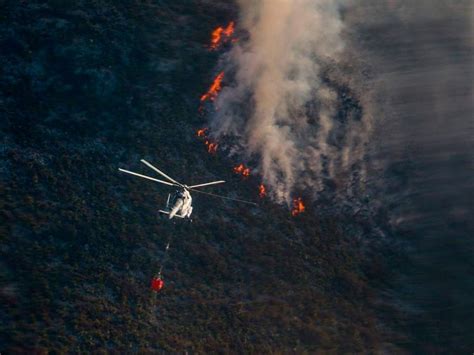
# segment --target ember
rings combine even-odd
[[[203,102],[209,99],[212,101],[216,98],[218,94],[221,89],[221,83],[223,79],[224,75],[224,72],[220,72],[215,78],[213,83],[206,94],[202,95],[200,100]]]
[[[220,26],[215,29],[212,33],[210,49],[215,50],[219,47],[225,42],[230,39],[234,31],[234,22],[230,22],[227,27],[224,28]]]
[[[243,164],[241,164],[233,168],[234,173],[239,174],[245,177],[248,177],[250,174],[250,169],[244,166],[246,165]]]
[[[304,205],[301,197],[299,197],[293,200],[293,208],[291,212],[292,216],[297,216],[297,215],[302,213],[305,211],[305,207]]]
[[[259,189],[259,196],[260,198],[264,198],[266,195],[266,189],[264,185],[262,184],[260,184]]]

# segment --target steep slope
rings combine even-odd
[[[209,155],[193,133],[205,120],[196,113],[200,96],[210,83],[218,54],[206,50],[212,28],[235,17],[235,8],[226,1],[96,1],[59,2],[3,2],[0,13],[1,79],[2,183],[2,225],[0,270],[0,350],[11,351],[51,350],[72,351],[113,350],[118,351],[243,351],[260,352],[302,350],[364,351],[384,348],[384,335],[374,314],[374,296],[369,281],[375,282],[387,274],[381,260],[360,236],[369,234],[362,215],[320,213],[316,206],[309,206],[306,213],[293,219],[286,208],[264,200],[258,208],[196,196],[194,223],[172,223],[158,219],[156,212],[166,198],[167,188],[117,173],[118,166],[146,172],[138,163],[142,156],[182,181],[195,183],[219,177],[230,183],[213,191],[255,200],[257,181],[251,178],[244,182],[232,173],[232,163],[222,156]],[[165,290],[157,296],[149,291],[149,281],[161,261],[163,246],[173,236],[171,258],[165,271]]]

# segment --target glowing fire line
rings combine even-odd
[[[196,133],[197,136],[200,137],[206,137],[207,133],[206,133],[208,130],[208,128],[201,128],[203,129],[198,129]]]
[[[215,29],[212,33],[211,36],[211,41],[210,48],[211,50],[215,50],[220,47],[223,43],[229,40],[232,35],[234,31],[234,22],[230,22],[227,26],[227,27],[224,28],[220,26]]]
[[[196,132],[196,136],[204,139],[204,142],[207,148],[208,153],[213,154],[215,154],[219,145],[217,142],[213,142],[207,135],[208,130],[207,126],[206,128],[202,128],[197,130]]]
[[[212,101],[216,98],[219,92],[222,88],[221,83],[224,77],[224,72],[220,72],[216,77],[213,82],[213,83],[209,89],[206,94],[202,95],[200,99],[202,103],[203,102],[209,99]]]
[[[250,174],[250,169],[243,164],[241,164],[233,168],[234,173],[241,175],[245,177],[248,177]]]
[[[213,154],[215,154],[217,152],[218,144],[214,142],[212,142],[208,140],[206,140],[205,143],[207,147],[208,153]]]
[[[224,43],[229,40],[233,43],[238,40],[235,38],[231,38],[234,32],[234,22],[230,22],[225,28],[220,26],[213,31],[211,35],[211,40],[210,49],[215,50],[221,46]],[[220,72],[215,78],[212,84],[207,92],[201,96],[200,101],[204,102],[208,100],[214,101],[217,97],[222,88],[222,81],[224,77],[224,72]],[[201,128],[196,131],[197,137],[203,138],[208,151],[211,155],[217,153],[218,143],[211,141],[208,136],[208,128]],[[293,207],[291,211],[291,216],[296,216],[304,212],[305,212],[305,206],[301,197],[293,199]],[[244,177],[250,176],[250,169],[243,164],[239,164],[233,168],[233,172]],[[258,188],[260,198],[266,197],[267,193],[266,188],[262,182]],[[201,104],[198,111],[202,113],[203,107]]]
[[[303,202],[301,197],[299,197],[293,200],[293,208],[291,212],[292,216],[296,216],[304,212],[305,210],[305,206]]]

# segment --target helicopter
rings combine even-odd
[[[191,192],[194,192],[214,197],[253,205],[257,205],[256,203],[239,199],[232,198],[198,190],[198,188],[225,183],[224,179],[190,186],[183,184],[172,178],[142,158],[140,161],[169,181],[160,180],[155,178],[134,172],[120,168],[118,170],[122,172],[160,183],[165,185],[178,187],[174,194],[169,193],[168,196],[165,208],[159,210],[159,213],[167,215],[169,219],[176,217],[189,219],[193,211]]]

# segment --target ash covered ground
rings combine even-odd
[[[472,349],[472,307],[469,297],[473,282],[466,279],[472,269],[472,242],[468,237],[473,225],[466,219],[472,206],[472,162],[467,135],[455,136],[459,130],[468,131],[471,103],[465,104],[472,86],[455,84],[472,75],[465,61],[472,56],[468,22],[456,21],[463,3],[448,19],[428,16],[423,22],[411,21],[404,8],[393,8],[404,16],[383,23],[369,0],[358,10],[370,15],[373,20],[360,24],[358,12],[344,20],[355,23],[358,33],[349,35],[367,57],[368,78],[383,85],[388,110],[375,110],[384,117],[374,131],[373,147],[367,154],[374,178],[367,190],[344,202],[344,193],[335,193],[334,182],[295,219],[286,208],[263,199],[258,208],[196,196],[193,224],[158,220],[157,209],[166,202],[167,188],[119,174],[118,166],[146,173],[139,165],[139,158],[147,159],[181,181],[195,183],[223,178],[229,183],[212,191],[251,200],[257,199],[259,177],[243,179],[232,172],[233,160],[223,155],[210,155],[195,134],[207,121],[198,111],[199,98],[213,80],[220,53],[207,50],[212,29],[238,18],[238,7],[227,1],[94,1],[59,2],[55,1],[5,1],[0,4],[0,127],[2,134],[1,167],[0,350],[9,352],[84,351],[102,350],[124,352],[166,351],[225,352],[399,352],[412,351],[437,352]],[[444,129],[417,144],[413,136],[422,136],[428,126],[429,106],[440,97],[459,98],[457,106],[438,105],[438,121]],[[364,112],[363,105],[349,87],[338,87],[340,122]],[[158,296],[150,291],[148,284],[160,265],[165,244],[172,237],[171,256],[165,268],[165,289]],[[440,68],[453,68],[443,85],[418,107],[410,98],[437,84],[436,75]],[[440,33],[451,34],[441,38],[446,56],[435,57]],[[441,165],[436,154],[439,141],[446,142]],[[411,70],[392,64],[399,53]],[[406,121],[421,118],[408,135]],[[444,117],[455,117],[456,126],[448,124]],[[426,57],[435,59],[425,72]],[[432,265],[438,265],[444,272],[441,278]],[[456,183],[459,189],[439,189]],[[459,40],[457,33],[469,33]],[[414,118],[406,112],[418,112]]]

